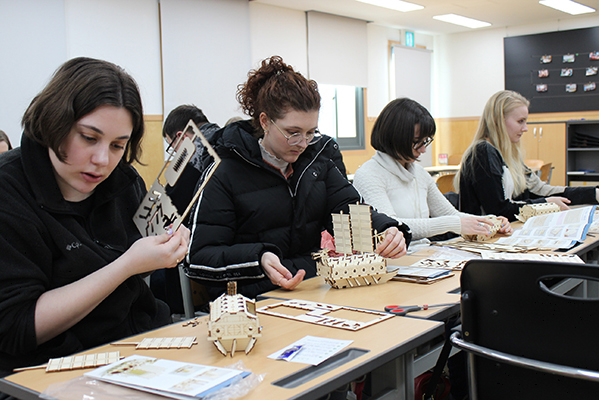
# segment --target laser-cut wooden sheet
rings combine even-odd
[[[302,300],[288,300],[268,305],[257,309],[257,312],[269,315],[325,326],[348,330],[357,331],[388,319],[394,316],[388,313],[348,307]],[[332,316],[336,314],[343,314],[345,313],[358,313],[371,319],[367,321]],[[287,313],[293,310],[293,313]]]
[[[199,129],[191,119],[182,133],[193,133],[192,139],[183,134],[171,149],[168,158],[135,214],[133,219],[142,236],[158,235],[165,233],[170,228],[175,232],[198,199],[207,182],[221,161],[218,155]],[[182,216],[181,217],[166,192],[165,185],[161,183],[162,176],[170,186],[175,185],[185,167],[197,150],[194,141],[197,137],[213,158],[214,162],[202,176],[202,182]]]
[[[47,364],[36,366],[21,368],[17,368],[12,371],[17,372],[33,369],[40,369],[45,368],[47,372],[56,372],[79,369],[93,368],[113,363],[122,359],[119,351],[112,351],[103,353],[72,356],[50,359]]]
[[[145,338],[139,342],[118,342],[110,343],[113,345],[135,345],[135,349],[177,349],[186,348],[190,349],[193,344],[197,344],[196,337],[193,336],[189,337],[174,337],[152,338]]]

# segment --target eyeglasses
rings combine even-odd
[[[418,142],[413,142],[413,148],[414,150],[418,150],[423,147],[428,147],[433,141],[434,140],[433,137],[427,137],[422,140],[416,141]]]
[[[321,136],[321,134],[317,128],[313,132],[309,132],[304,135],[298,132],[293,133],[288,135],[284,133],[274,121],[270,119],[271,122],[278,130],[287,140],[287,142],[290,146],[294,146],[299,144],[305,139],[308,145],[312,145],[318,142]]]

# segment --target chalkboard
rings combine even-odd
[[[533,113],[599,110],[599,82],[598,61],[599,49],[599,27],[588,28],[504,38],[505,88],[519,92],[531,102],[529,110]]]

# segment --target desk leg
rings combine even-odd
[[[377,368],[371,372],[372,399],[395,400],[414,400],[414,371],[413,367],[415,351],[411,351]]]

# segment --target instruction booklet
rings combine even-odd
[[[196,398],[201,399],[232,383],[249,375],[250,372],[227,368],[209,366],[155,358],[137,355],[133,355],[120,361],[96,369],[85,374],[87,377],[176,399]]]

